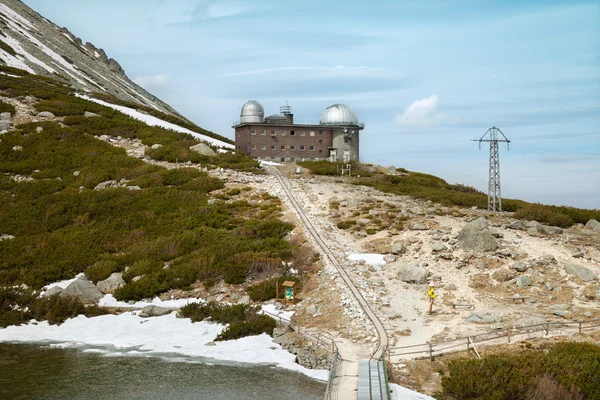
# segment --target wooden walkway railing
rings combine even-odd
[[[511,328],[503,330],[499,330],[443,341],[396,347],[389,347],[387,350],[388,361],[393,358],[406,359],[411,359],[428,358],[432,361],[435,356],[454,352],[476,350],[475,343],[483,343],[487,345],[499,344],[504,343],[503,337],[509,343],[516,337],[525,336],[532,338],[543,336],[547,336],[552,332],[562,335],[572,334],[575,330],[577,334],[581,335],[588,330],[597,330],[600,326],[600,319],[584,321],[549,321],[545,323]]]

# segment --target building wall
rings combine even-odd
[[[329,150],[333,145],[333,129],[319,126],[287,125],[275,125],[258,124],[254,125],[244,125],[235,128],[235,138],[236,148],[247,155],[263,159],[274,159],[280,162],[282,158],[287,161],[293,159],[325,159],[329,158]],[[310,150],[310,146],[314,146],[314,150]],[[314,131],[314,137],[309,133]],[[290,135],[293,130],[295,135]],[[273,136],[272,131],[276,131]]]
[[[347,132],[344,132],[343,128],[335,127],[333,133],[333,145],[332,147],[336,149],[336,161],[359,161],[359,129],[355,128],[347,128]],[[345,156],[346,151],[348,155],[346,160]]]

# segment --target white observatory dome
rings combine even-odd
[[[320,125],[359,125],[358,119],[355,113],[349,106],[342,104],[335,104],[326,108],[322,114],[320,120]]]
[[[254,100],[250,100],[245,103],[241,110],[240,117],[240,123],[262,123],[264,120],[264,110],[262,105],[258,101]]]

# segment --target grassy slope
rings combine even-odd
[[[369,171],[365,166],[357,165],[353,169],[353,173],[362,177],[352,179],[353,184],[370,186],[380,191],[402,195],[407,195],[424,200],[428,200],[448,206],[470,207],[475,206],[481,209],[487,209],[487,195],[467,186],[449,184],[440,178],[431,175],[398,169],[405,175],[391,175]],[[563,227],[568,227],[576,223],[585,223],[590,219],[600,220],[600,210],[589,210],[572,207],[543,205],[536,203],[529,203],[521,200],[503,199],[503,211],[515,212],[515,217],[521,219],[532,220],[551,225]],[[337,175],[337,164],[319,161],[298,163],[303,167],[307,168],[316,174],[333,176]]]
[[[283,239],[292,227],[278,219],[280,211],[279,201],[264,194],[251,203],[225,194],[218,195],[222,199],[235,198],[231,202],[219,201],[209,204],[210,193],[223,187],[222,182],[195,169],[166,170],[127,156],[125,151],[93,137],[103,135],[137,138],[149,145],[159,143],[194,160],[186,148],[198,142],[190,136],[143,124],[111,109],[69,95],[69,88],[58,82],[4,67],[8,72],[20,74],[21,78],[0,77],[2,96],[16,97],[30,95],[43,100],[36,105],[37,110],[48,110],[65,117],[65,128],[54,122],[22,125],[17,130],[4,135],[0,144],[0,234],[14,235],[14,239],[0,242],[0,285],[26,284],[36,288],[57,280],[69,278],[84,270],[92,280],[105,279],[111,272],[128,270],[124,277],[128,283],[115,295],[121,299],[136,299],[152,296],[172,288],[185,288],[197,280],[224,279],[231,283],[243,282],[253,270],[252,265],[274,264],[281,266],[281,258],[291,258],[291,245]],[[237,154],[201,159],[204,165],[237,167],[243,170],[257,169],[256,161]],[[92,190],[99,182],[128,180],[127,186],[140,186],[141,190],[120,189]],[[16,182],[13,178],[16,174],[35,178],[30,182]],[[85,111],[97,112],[102,118],[85,118],[80,115]],[[136,276],[144,276],[136,282],[131,281]],[[12,149],[21,145],[22,151]]]

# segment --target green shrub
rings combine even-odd
[[[337,227],[340,229],[348,229],[356,225],[356,220],[345,220],[337,223]]]
[[[218,323],[225,324],[236,322],[240,322],[246,320],[249,315],[256,314],[259,308],[243,304],[228,305],[215,302],[209,302],[207,303],[191,303],[185,306],[180,309],[180,314],[182,317],[189,318],[194,322],[199,322],[205,320]]]
[[[284,281],[291,281],[296,282],[296,291],[301,290],[301,279],[297,276],[285,275],[278,278],[272,278],[252,285],[248,287],[248,292],[251,300],[256,301],[261,301],[261,302],[270,300],[276,298],[276,282],[280,283],[279,284],[280,290],[280,298],[282,298],[283,293],[283,289],[282,285]]]
[[[264,315],[254,315],[245,321],[235,322],[231,323],[224,331],[219,334],[215,340],[220,341],[237,339],[243,337],[254,335],[259,335],[263,333],[266,333],[271,336],[273,335],[273,331],[276,326],[276,321],[271,317]]]
[[[14,106],[10,104],[3,102],[5,101],[0,101],[0,113],[10,112],[12,116],[13,115],[16,113],[16,110]]]

